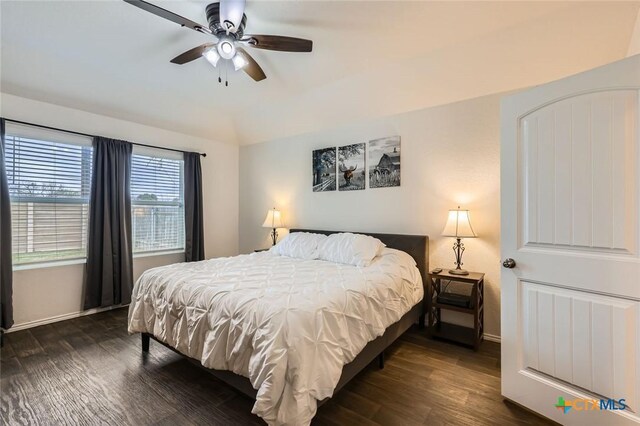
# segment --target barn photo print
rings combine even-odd
[[[365,190],[366,180],[366,166],[365,159],[366,143],[355,144],[343,146],[338,148],[338,188],[340,191],[361,190]]]
[[[336,147],[331,148],[326,148],[313,151],[312,158],[313,186],[313,192],[336,191]]]
[[[401,180],[400,145],[400,136],[393,136],[369,141],[369,145],[368,156],[370,164],[369,171],[369,188],[395,187],[400,186]]]

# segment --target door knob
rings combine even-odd
[[[516,266],[516,262],[515,260],[511,258],[507,258],[502,262],[503,267],[510,269],[514,268]]]

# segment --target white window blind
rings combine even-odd
[[[7,128],[5,151],[7,174],[11,203],[13,263],[17,265],[22,264],[86,258],[88,210],[91,177],[92,157],[91,139],[65,133],[9,124]]]
[[[132,218],[133,252],[138,254],[143,253],[165,251],[184,250],[184,219],[183,186],[183,160],[170,155],[170,153],[157,150],[144,150],[136,149],[132,158],[131,197],[132,201]]]

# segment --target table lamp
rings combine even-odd
[[[277,228],[283,228],[284,226],[282,222],[281,216],[281,212],[274,208],[269,210],[266,217],[262,227],[267,228],[271,228],[272,230],[271,235],[274,246],[276,244],[278,235]]]
[[[449,210],[448,219],[442,234],[445,236],[456,238],[456,243],[452,246],[456,257],[456,268],[449,270],[449,274],[460,275],[469,275],[468,271],[461,268],[462,264],[462,256],[465,249],[464,245],[461,241],[462,238],[475,238],[476,236],[472,228],[469,217],[469,211],[460,209],[459,205],[457,210]]]

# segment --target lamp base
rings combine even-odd
[[[461,269],[452,269],[448,271],[450,273],[448,274],[457,275],[469,275],[469,273],[467,270]]]

